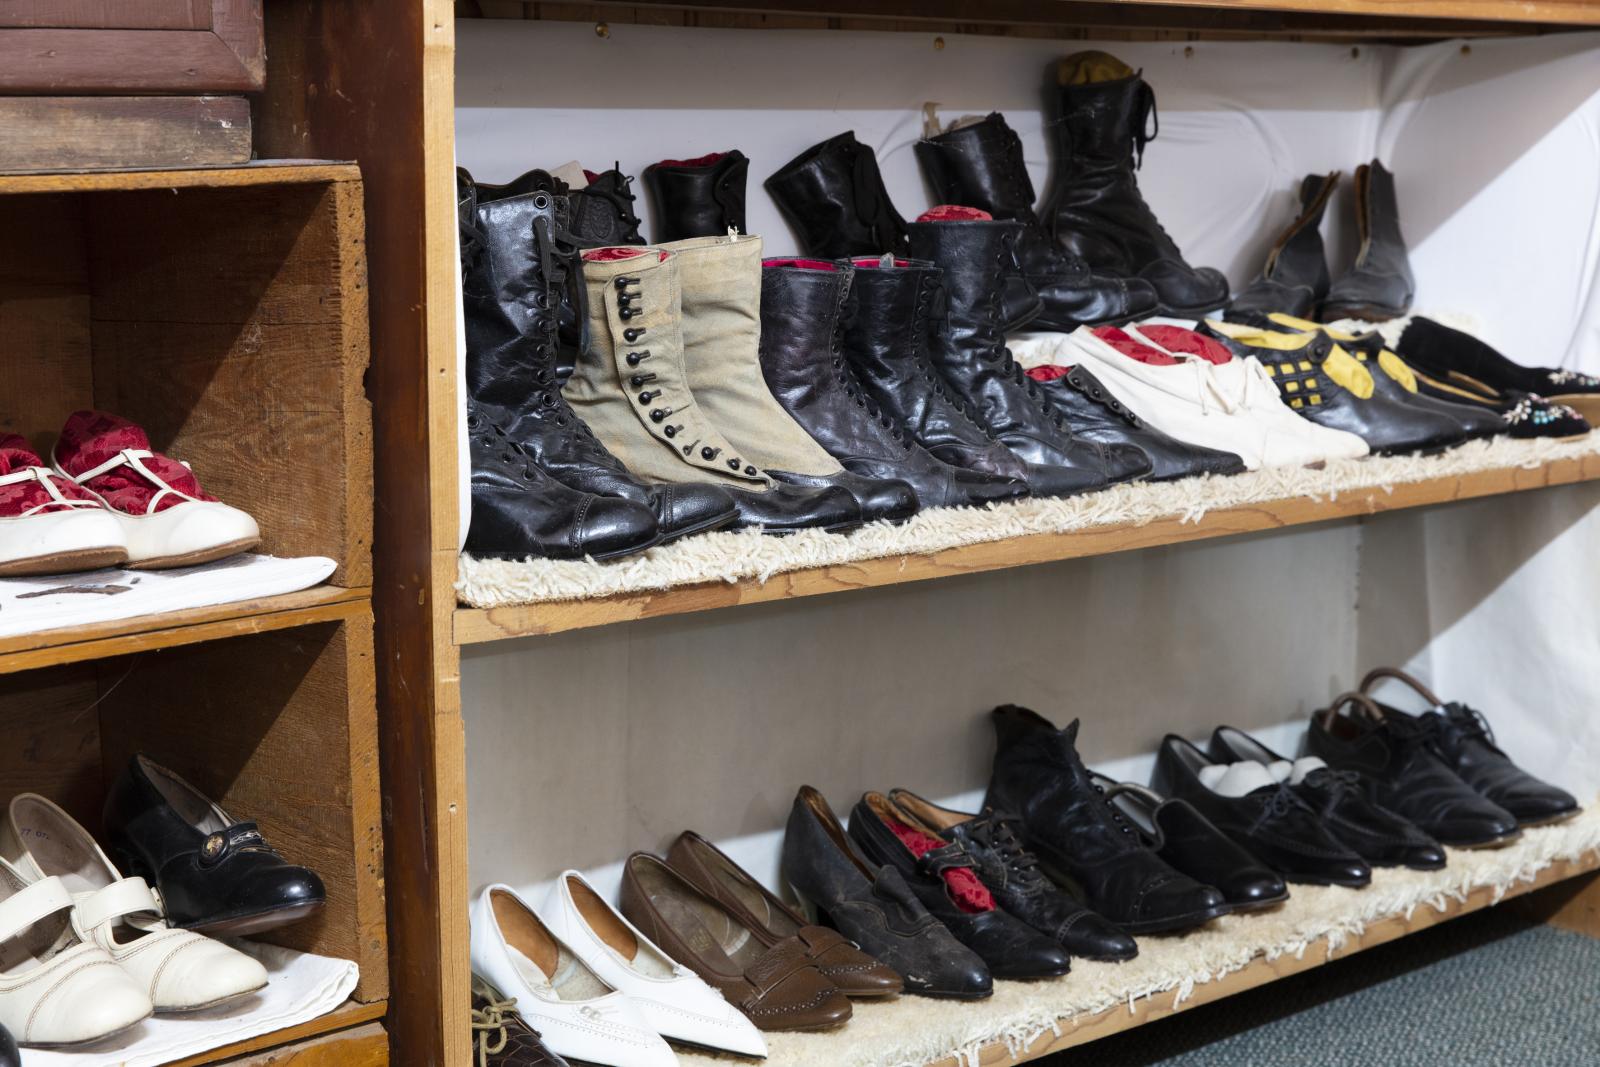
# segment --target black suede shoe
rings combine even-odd
[[[870,861],[896,868],[926,909],[981,958],[995,977],[1018,979],[1057,977],[1070,971],[1070,958],[1056,942],[1000,908],[977,876],[974,863],[957,840],[946,844],[940,838],[920,833],[898,819],[889,800],[882,793],[868,792],[852,811],[847,832]]]
[[[1244,732],[1228,726],[1218,726],[1207,745],[1211,758],[1222,763],[1253,761],[1265,766],[1275,779],[1285,782],[1318,816],[1333,835],[1373,866],[1402,866],[1419,870],[1443,869],[1447,859],[1441,846],[1407,819],[1377,803],[1375,782],[1353,771],[1332,769],[1315,757],[1312,768],[1303,770]]]
[[[1288,899],[1290,893],[1282,877],[1261,862],[1208,821],[1193,806],[1180,799],[1164,799],[1154,791],[1134,783],[1121,783],[1092,771],[1092,781],[1120,813],[1138,829],[1148,847],[1169,864],[1203,884],[1217,888],[1235,913],[1269,908]]]
[[[749,161],[740,151],[732,150],[725,153],[715,153],[688,160],[664,160],[646,167],[642,175],[656,205],[656,240],[657,244],[697,237],[724,236],[730,232],[747,233],[746,212],[746,183]]]
[[[1591,424],[1600,418],[1600,378],[1570,370],[1520,365],[1472,335],[1445,326],[1419,315],[1410,320],[1395,347],[1397,352],[1420,371],[1447,384],[1513,402],[1519,394],[1529,394],[1572,408]]]
[[[1014,820],[990,811],[975,814],[939,807],[904,789],[895,789],[888,795],[896,816],[916,830],[959,844],[973,863],[975,872],[1002,909],[1055,940],[1071,956],[1106,962],[1122,962],[1137,955],[1137,946],[1133,938],[1064,892],[1039,871],[1037,858],[1022,846]]]
[[[1336,187],[1339,172],[1324,175],[1314,174],[1303,178],[1300,188],[1301,213],[1273,243],[1260,276],[1231,300],[1229,318],[1236,312],[1272,313],[1279,312],[1303,318],[1313,316],[1330,289],[1331,279],[1320,229],[1325,208]]]
[[[238,822],[182,778],[141,755],[135,755],[114,784],[105,801],[103,816],[111,857],[123,873],[144,878],[160,895],[168,920],[173,926],[214,934],[240,935],[264,931],[299,921],[323,907],[326,896],[322,880],[309,869],[289,863],[268,844],[253,821]]]
[[[853,940],[861,949],[902,976],[906,993],[932,997],[972,1000],[992,995],[992,978],[984,962],[929,913],[893,867],[866,861],[821,794],[809,786],[802,786],[792,807],[782,844],[781,872],[809,922],[832,927]]]
[[[984,808],[1017,815],[1026,844],[1039,858],[1043,871],[1097,913],[1132,934],[1175,932],[1193,928],[1232,910],[1220,891],[1174,869],[1143,844],[1134,826],[1096,788],[1075,749],[1078,721],[1061,731],[1033,711],[1011,704],[993,709],[998,746]]]
[[[1359,888],[1371,882],[1371,867],[1332,834],[1310,808],[1289,788],[1272,780],[1264,767],[1254,763],[1216,764],[1188,740],[1169,733],[1160,746],[1151,785],[1159,793],[1187,801],[1219,829],[1290,882]]]
[[[1351,691],[1337,698],[1328,708],[1314,713],[1307,736],[1307,750],[1335,768],[1351,770],[1367,775],[1376,783],[1375,799],[1386,808],[1406,818],[1441,844],[1463,848],[1498,847],[1521,836],[1516,817],[1482,795],[1455,773],[1434,751],[1434,730],[1416,717],[1379,706],[1360,693]]]
[[[1522,828],[1567,820],[1580,812],[1579,802],[1572,795],[1521,770],[1495,743],[1493,734],[1483,714],[1459,702],[1444,702],[1418,679],[1396,668],[1379,668],[1370,672],[1362,682],[1361,691],[1368,696],[1383,680],[1394,679],[1409,687],[1433,709],[1419,717],[1424,726],[1432,731],[1431,749],[1453,772],[1483,796],[1513,815]],[[1387,715],[1394,712],[1384,704],[1377,704]]]
[[[1027,372],[1064,423],[1080,438],[1107,444],[1133,445],[1146,455],[1153,465],[1149,481],[1166,481],[1207,474],[1222,476],[1245,472],[1246,465],[1240,456],[1178,440],[1147,424],[1119,401],[1085,366],[1039,366]]]

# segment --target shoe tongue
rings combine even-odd
[[[1278,783],[1266,766],[1255,762],[1241,762],[1232,764],[1214,764],[1200,769],[1199,778],[1203,785],[1222,796],[1241,797],[1263,787],[1274,788]]]

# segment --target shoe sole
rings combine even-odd
[[[1228,304],[1225,300],[1222,304],[1212,304],[1188,307],[1181,307],[1165,305],[1160,305],[1149,315],[1178,318],[1191,317],[1198,319],[1210,314],[1222,311],[1227,308]]]
[[[40,1049],[73,1049],[96,1045],[129,1032],[143,1023],[152,1018],[153,1012],[116,1030],[95,1037],[74,1042],[32,1042],[20,1043],[23,1048]]]
[[[904,992],[909,995],[938,1000],[969,1001],[979,1001],[987,999],[993,996],[993,990],[976,993],[964,993],[927,990],[920,990],[908,988]]]
[[[1515,842],[1522,837],[1521,829],[1511,834],[1490,840],[1472,843],[1454,843],[1440,840],[1440,844],[1450,847],[1465,850],[1491,850],[1500,848]]]
[[[208,1002],[179,1008],[156,1008],[154,1014],[161,1017],[180,1016],[207,1010],[216,1007],[238,1001],[255,994],[266,988],[269,983],[264,982],[260,986],[224,996]]]
[[[1187,915],[1158,919],[1114,924],[1132,936],[1182,932],[1195,928],[1213,920],[1233,913],[1237,910],[1233,905],[1224,904],[1216,907]]]
[[[1371,885],[1371,878],[1358,882],[1316,878],[1309,876],[1293,876],[1283,875],[1285,882],[1291,885],[1300,885],[1326,887],[1339,887],[1353,889],[1362,889]]]
[[[1406,310],[1365,305],[1323,305],[1318,311],[1319,321],[1325,322],[1340,319],[1351,319],[1366,322],[1378,323],[1390,321],[1406,314]]]
[[[315,913],[323,908],[325,902],[319,901],[314,903],[289,905],[250,913],[209,920],[204,923],[182,926],[181,928],[210,936],[225,934],[232,936],[240,936],[272,929],[296,922]]]
[[[1263,900],[1246,902],[1233,905],[1232,914],[1245,914],[1258,912],[1274,908],[1288,901],[1292,895],[1287,891],[1283,894],[1274,898]]]
[[[242,539],[187,553],[129,562],[125,565],[131,570],[158,570],[192,566],[215,561],[255,549],[260,543],[260,537]]]
[[[1519,821],[1518,825],[1520,829],[1534,828],[1555,825],[1569,821],[1579,815],[1583,811],[1581,807],[1541,819],[1528,821]]]
[[[693,526],[664,536],[657,542],[657,547],[675,542],[684,538],[720,529],[730,525],[737,521],[737,511],[735,510]]]
[[[57,553],[0,563],[0,578],[36,576],[81,572],[120,566],[127,564],[127,551],[117,546],[98,549],[87,549]]]

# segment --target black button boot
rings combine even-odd
[[[960,506],[977,502],[962,483],[962,471],[943,463],[906,437],[891,419],[879,411],[844,358],[842,334],[851,296],[853,268],[848,265],[799,264],[795,261],[769,261],[762,270],[760,359],[764,378],[773,395],[799,425],[850,472],[871,478],[900,480],[912,486],[920,508]]]
[[[1358,167],[1355,175],[1356,217],[1361,244],[1353,269],[1333,283],[1320,311],[1324,322],[1347,318],[1379,323],[1405,315],[1414,297],[1415,285],[1401,228],[1393,175],[1376,158],[1369,164]]]
[[[1328,294],[1331,283],[1320,227],[1327,203],[1336,188],[1339,172],[1324,175],[1309,175],[1303,179],[1300,190],[1301,214],[1274,241],[1260,276],[1232,300],[1229,312],[1269,314],[1277,312],[1300,318],[1310,318]]]
[[[1029,325],[1032,329],[1069,332],[1081,325],[1121,323],[1155,314],[1159,302],[1153,286],[1139,279],[1092,272],[1086,263],[1053,241],[1034,211],[1035,192],[1024,161],[1021,140],[998,112],[981,119],[962,120],[948,130],[916,143],[916,156],[939,201],[981,209],[997,219],[1018,221],[1024,224],[1016,248],[1018,266],[1044,307]]]
[[[807,149],[768,178],[764,185],[792,228],[805,255],[826,259],[905,252],[907,239],[906,222],[890,202],[873,150],[857,141],[853,132],[845,132]]]
[[[658,244],[694,237],[723,236],[730,232],[746,233],[746,183],[749,161],[740,151],[733,150],[726,153],[716,153],[689,160],[664,160],[648,166],[642,174],[655,204],[655,233]]]
[[[464,266],[463,303],[467,335],[466,377],[469,395],[550,477],[581,492],[624,499],[653,511],[663,542],[729,524],[738,516],[735,504],[725,491],[711,484],[651,484],[633,475],[593,434],[562,397],[563,368],[558,365],[558,315],[562,293],[573,289],[568,272],[577,268],[575,251],[565,239],[566,198],[543,191],[521,192],[537,180],[528,175],[505,187],[477,187],[472,244],[480,247]],[[458,176],[458,194],[466,201],[471,178]]]
[[[886,258],[855,260],[849,316],[843,329],[843,350],[848,364],[882,411],[899,430],[939,460],[957,470],[962,493],[973,504],[1027,496],[1026,466],[969,415],[929,360],[927,350],[933,322],[944,322],[942,272],[926,262]]]
[[[936,323],[929,344],[931,360],[961,402],[992,435],[1028,465],[1027,483],[1035,496],[1065,496],[1148,475],[1152,468],[1149,459],[1136,448],[1079,440],[1057,417],[1041,393],[1010,356],[1002,328],[1002,286],[1022,224],[1004,221],[935,221],[910,225],[913,253],[943,268],[946,319],[942,330]]]
[[[1057,70],[1060,114],[1053,126],[1059,153],[1042,213],[1056,240],[1099,272],[1142,278],[1156,289],[1163,313],[1180,316],[1203,314],[1224,307],[1229,297],[1227,279],[1213,267],[1191,268],[1141,195],[1135,173],[1146,144],[1155,138],[1155,96],[1150,86],[1126,64],[1103,52],[1082,52],[1061,60]]]

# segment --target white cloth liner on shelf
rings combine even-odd
[[[103,1042],[67,1050],[23,1049],[23,1067],[153,1067],[308,1022],[331,1012],[345,1003],[358,982],[359,970],[355,962],[305,953],[281,947],[230,938],[228,943],[259,960],[270,974],[267,988],[236,1003],[194,1013],[152,1017],[131,1030]]]
[[[280,558],[255,554],[245,554],[202,565],[158,571],[139,571],[114,568],[64,575],[0,579],[0,638],[58,628],[116,621],[143,615],[212,606],[300,591],[325,581],[334,572],[336,561],[325,557]]]

